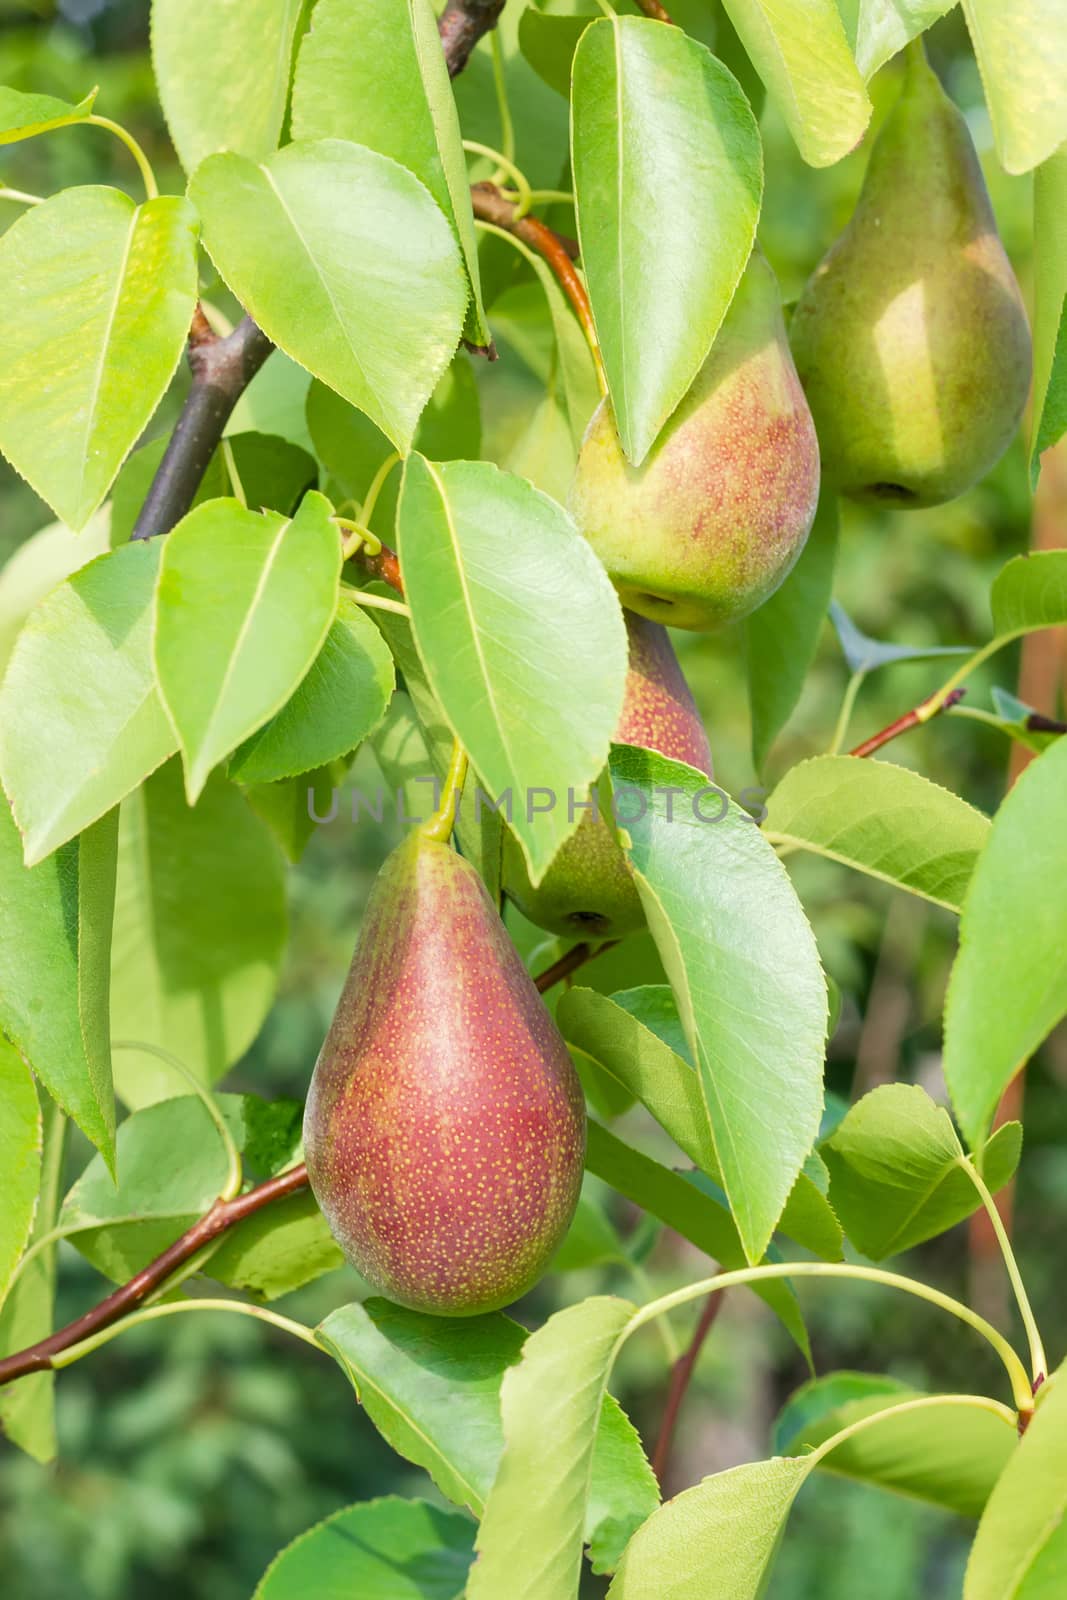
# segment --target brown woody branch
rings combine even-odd
[[[53,1369],[53,1357],[122,1320],[166,1284],[169,1278],[208,1245],[241,1222],[279,1200],[302,1191],[308,1186],[307,1168],[302,1163],[231,1200],[217,1200],[211,1210],[135,1276],[78,1319],[31,1346],[0,1359],[0,1387],[32,1373]],[[536,988],[542,993],[607,947],[581,944],[534,979]]]
[[[901,735],[930,720],[958,703],[967,691],[961,687],[950,692],[931,713],[925,709],[929,702],[911,710],[851,750],[849,754],[855,757],[868,757]]]
[[[661,1426],[651,1460],[652,1469],[662,1486],[667,1473],[676,1425],[701,1349],[718,1315],[725,1297],[721,1291],[709,1295],[689,1346],[673,1366]]]
[[[454,78],[464,69],[473,50],[484,34],[495,28],[506,0],[449,0],[437,23],[450,76]]]

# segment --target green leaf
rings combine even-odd
[[[800,848],[844,864],[958,912],[977,861],[990,835],[990,821],[960,798],[912,771],[883,761],[864,760],[849,756],[822,756],[800,763],[791,769],[766,802],[765,832],[772,842]]]
[[[1025,173],[1046,160],[1067,137],[1067,102],[1061,89],[1067,73],[1067,37],[1060,0],[963,0],[963,7],[982,78],[998,155],[1007,173]]]
[[[567,1234],[552,1261],[550,1270],[555,1272],[582,1271],[593,1267],[607,1265],[630,1265],[630,1260],[623,1241],[601,1206],[589,1191],[587,1182],[580,1196],[578,1206]]]
[[[121,808],[111,994],[113,1037],[146,1042],[175,1054],[204,1082],[214,1081],[248,1048],[272,1003],[286,935],[284,864],[266,825],[252,812],[235,786],[213,776],[194,810],[185,804],[179,763],[174,759],[152,776]],[[115,1063],[119,1090],[128,1106],[141,1106],[176,1092],[176,1075],[159,1062],[121,1059]]]
[[[744,623],[748,668],[748,684],[752,726],[752,756],[757,771],[762,772],[770,748],[796,708],[806,678],[814,660],[818,639],[829,607],[836,557],[839,518],[836,498],[825,494],[821,499],[813,527],[798,562],[782,586]]]
[[[747,1263],[734,1220],[726,1207],[682,1174],[669,1169],[622,1142],[596,1122],[589,1121],[586,1164],[588,1170],[703,1251],[723,1270],[738,1269]],[[805,1357],[810,1361],[811,1355],[807,1331],[795,1297],[787,1282],[772,1281],[752,1287],[779,1317]]]
[[[0,1034],[0,1170],[4,1175],[3,1189],[0,1195],[0,1304],[5,1295],[11,1276],[29,1238],[36,1208],[41,1174],[42,1136],[42,1118],[31,1073],[16,1048]]]
[[[819,1463],[823,1470],[938,1505],[957,1514],[977,1518],[1018,1442],[1014,1428],[995,1413],[978,1407],[963,1407],[949,1399],[943,1407],[933,1405],[886,1420],[842,1443]],[[775,1450],[800,1457],[850,1425],[895,1405],[922,1397],[922,1393],[892,1379],[857,1373],[834,1373],[810,1382],[792,1397],[775,1426]]]
[[[111,809],[173,753],[177,744],[157,691],[151,651],[152,608],[162,543],[143,541],[99,557],[52,591],[32,612],[20,634],[0,689],[0,774],[23,838],[26,865],[35,865]]]
[[[1038,551],[1013,558],[1001,570],[992,586],[991,598],[994,632],[998,639],[1006,639],[1067,622],[1067,550]]]
[[[254,514],[232,500],[211,501],[189,514],[165,540],[157,594],[155,653],[160,692],[181,743],[189,802],[194,804],[214,767],[243,741],[279,713],[304,678],[326,640],[336,610],[341,561],[340,537],[327,499],[311,491],[290,521],[274,513]]]
[[[838,602],[831,601],[830,615],[851,673],[867,673],[885,665],[944,657],[970,655],[969,647],[945,647],[900,645],[876,640],[865,634],[853,623]]]
[[[779,110],[804,160],[813,167],[828,167],[850,152],[863,136],[873,109],[853,56],[834,0],[781,0],[771,7],[758,0],[724,0],[724,7],[755,68]]]
[[[672,985],[695,1064],[723,1184],[750,1262],[761,1259],[819,1127],[827,1008],[825,983],[811,930],[783,866],[750,817],[693,770],[647,751],[616,745],[611,765],[616,808],[646,915]]]
[[[254,509],[269,509],[291,515],[306,491],[318,486],[319,470],[315,457],[283,437],[260,432],[230,433],[226,438],[246,501]],[[115,483],[111,500],[111,543],[114,548],[129,539],[140,511],[169,442],[169,435],[152,440],[130,455]],[[228,465],[220,448],[212,456],[194,496],[190,511],[208,500],[229,496],[233,491]]]
[[[954,6],[956,0],[837,0],[849,43],[864,81],[868,81],[882,65]]]
[[[581,36],[573,68],[572,153],[582,258],[620,437],[628,457],[638,466],[701,368],[739,282],[753,244],[762,195],[762,150],[755,118],[735,78],[706,48],[680,30],[645,18],[624,17],[592,23]]]
[[[257,1587],[253,1600],[375,1600],[461,1600],[472,1555],[474,1524],[464,1516],[419,1501],[390,1497],[355,1505],[332,1515],[299,1537],[277,1556]]]
[[[115,888],[106,871],[108,837],[113,825],[108,819],[31,870],[23,866],[21,841],[8,806],[0,801],[0,902],[5,910],[0,925],[0,1026],[44,1087],[111,1163],[114,1151],[114,1103],[106,1022],[106,982],[100,982],[100,966],[110,928],[109,899]],[[84,959],[90,963],[91,973],[79,971]]]
[[[280,711],[237,750],[229,766],[230,777],[241,783],[265,783],[308,772],[351,752],[380,722],[396,683],[392,657],[378,629],[351,595],[342,592],[334,620],[317,657],[296,690]]]
[[[880,1086],[856,1102],[820,1151],[830,1173],[832,1203],[851,1240],[863,1254],[878,1261],[941,1234],[979,1209],[982,1200],[967,1170],[963,1150],[946,1109],[935,1104],[921,1087],[899,1083]],[[1009,1122],[984,1148],[981,1166],[986,1185],[994,1192],[1012,1178],[1021,1152],[1021,1127]]]
[[[944,1061],[946,1080],[960,1124],[973,1149],[983,1142],[1004,1088],[1067,1011],[1067,944],[1063,937],[1063,917],[1067,894],[1067,740],[1061,740],[1029,765],[1003,802],[973,876],[960,919],[960,947],[950,980],[945,1013]]]
[[[217,0],[152,0],[152,60],[159,96],[173,142],[186,171],[191,173],[206,156],[226,149],[255,160],[270,154],[278,146],[289,92],[294,34],[303,10],[302,0],[234,0],[221,6]]]
[[[467,1600],[554,1600],[577,1593],[596,1431],[616,1344],[636,1310],[629,1301],[598,1296],[558,1312],[525,1341],[521,1360],[505,1374],[501,1394],[505,1450],[487,1499],[477,1541],[478,1557],[467,1584]]]
[[[0,145],[11,144],[51,130],[82,121],[92,113],[98,91],[95,87],[78,103],[70,103],[47,95],[21,92],[3,85],[0,89]]]
[[[24,213],[0,239],[0,299],[5,309],[5,352],[0,378],[0,451],[67,525],[80,530],[102,502],[121,464],[156,409],[183,353],[197,294],[196,214],[186,200],[166,196],[138,206],[119,190],[101,187],[70,188]]]
[[[339,139],[291,144],[259,165],[237,154],[213,155],[196,170],[189,192],[203,215],[205,243],[223,279],[275,344],[370,417],[402,452],[409,448],[419,415],[455,350],[463,324],[468,293],[458,249],[449,224],[423,185],[407,170],[375,152]]]
[[[1036,172],[1034,182],[1034,380],[1030,469],[1032,486],[1036,485],[1042,452],[1054,445],[1067,429],[1067,148],[1063,148],[1043,162]]]
[[[964,1580],[963,1600],[1055,1600],[1062,1594],[1067,1555],[1067,1384],[1061,1367],[1040,1399],[1032,1421],[992,1492],[978,1528]]]
[[[395,160],[422,181],[452,225],[465,262],[473,296],[467,336],[484,345],[491,339],[482,306],[476,240],[459,120],[430,0],[406,0],[383,9],[377,0],[319,0],[311,27],[301,46],[293,89],[293,137],[299,140],[334,138],[350,140]]]
[[[54,1245],[39,1250],[26,1264],[0,1307],[0,1354],[10,1354],[34,1344],[52,1332],[55,1288],[56,1249]],[[0,1427],[7,1439],[42,1463],[56,1456],[54,1408],[54,1373],[46,1371],[27,1375],[14,1384],[0,1388]],[[43,1145],[40,1192],[30,1242],[36,1243],[53,1230],[60,1191],[66,1119],[51,1101],[43,1106]]]
[[[267,1301],[292,1292],[345,1264],[342,1252],[334,1240],[312,1194],[306,1191],[276,1202],[254,1214],[225,1235],[204,1270],[213,1279]]]
[[[625,632],[618,603],[601,566],[564,511],[529,484],[484,462],[456,462],[437,466],[414,454],[406,464],[398,520],[399,549],[416,644],[432,690],[492,801],[512,790],[512,824],[537,883],[582,816],[569,807],[569,791],[580,799],[602,769],[621,708],[627,664]],[[531,704],[540,707],[535,724],[528,715]]]
[[[740,1466],[713,1476],[667,1502],[632,1538],[609,1590],[609,1600],[646,1600],[653,1595],[669,1595],[671,1600],[760,1600],[792,1503],[815,1463],[812,1458],[777,1458]]]
[[[78,535],[59,523],[53,523],[37,531],[18,547],[0,570],[0,678],[3,674],[22,624],[35,605],[58,584],[109,548],[109,510],[105,505]]]
[[[594,18],[603,13],[568,14],[541,11],[537,4],[529,3],[519,16],[518,39],[523,56],[541,79],[567,100],[570,96],[573,58],[581,36]]]

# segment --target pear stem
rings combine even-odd
[[[440,805],[434,815],[421,827],[420,832],[423,837],[434,842],[447,843],[451,836],[458,811],[459,801],[468,768],[468,756],[457,739],[453,745],[449,768],[443,785]]]

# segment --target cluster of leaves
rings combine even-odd
[[[511,277],[498,237],[477,238],[457,109],[429,5],[412,0],[385,18],[370,0],[299,3],[154,0],[153,43],[160,97],[190,184],[186,198],[76,187],[31,208],[0,241],[0,277],[11,333],[0,378],[0,448],[60,517],[4,576],[0,775],[12,810],[0,812],[0,1015],[6,1187],[0,1230],[0,1349],[14,1351],[50,1332],[55,1240],[68,1237],[101,1274],[124,1282],[240,1183],[285,1171],[299,1158],[299,1107],[209,1090],[250,1044],[272,1003],[285,936],[284,869],[311,837],[306,796],[329,793],[364,740],[417,813],[419,777],[442,772],[455,737],[488,794],[584,791],[602,774],[642,806],[626,845],[668,984],[567,992],[555,1010],[592,1102],[588,1170],[758,1290],[805,1353],[809,1340],[790,1277],[845,1271],[844,1246],[879,1261],[954,1226],[1015,1173],[1020,1130],[989,1131],[1002,1088],[1067,1010],[1063,956],[1065,744],[1051,741],[992,821],[913,771],[832,754],[793,767],[771,793],[762,830],[732,802],[716,827],[678,824],[706,781],[661,757],[611,744],[624,688],[625,640],[614,592],[559,501],[597,391],[596,368],[553,277],[527,253]],[[386,1439],[460,1509],[387,1499],[344,1510],[282,1553],[259,1589],[272,1600],[319,1591],[561,1600],[577,1591],[584,1547],[617,1596],[758,1594],[800,1484],[822,1466],[982,1517],[968,1581],[969,1600],[1037,1596],[1060,1559],[1063,1385],[1051,1382],[1021,1447],[1002,1408],[840,1373],[815,1381],[780,1418],[775,1459],[711,1478],[663,1505],[638,1437],[606,1388],[623,1342],[669,1306],[598,1297],[569,1306],[532,1334],[501,1313],[454,1327],[373,1299],[336,1309],[315,1332]],[[602,364],[628,453],[639,461],[703,363],[753,245],[763,191],[757,77],[813,166],[837,161],[867,127],[869,75],[947,7],[763,7],[729,0],[713,56],[696,31],[531,5],[517,22],[519,50],[561,112],[570,96],[575,221]],[[808,919],[779,856],[797,850],[828,858],[962,916],[945,1024],[945,1072],[968,1157],[944,1111],[912,1088],[878,1090],[835,1126],[822,1118],[827,989]],[[1063,34],[1039,6],[966,6],[1004,165],[1038,172],[1037,454],[1064,430],[1061,65]],[[201,289],[201,238],[223,286],[279,347],[197,486],[197,505],[164,540],[127,542],[165,441],[134,449],[173,381]],[[747,626],[757,764],[795,708],[832,591],[837,513],[825,504],[799,568]],[[340,1257],[311,1198],[299,1193],[242,1223],[195,1263],[201,1274],[262,1302],[334,1268]],[[480,347],[498,332],[544,371],[544,407],[500,467],[481,456],[477,399],[461,337]],[[992,590],[993,648],[1067,619],[1067,556],[1049,553],[1006,565]],[[38,1373],[0,1395],[7,1434],[42,1459],[54,1452],[50,1374]],[[350,510],[396,538],[406,605],[344,560]],[[16,141],[94,117],[93,96],[74,103],[4,91],[0,137]],[[632,1261],[628,1246],[586,1200],[556,1267]],[[576,819],[515,806],[511,822],[535,880],[544,875]],[[680,1172],[632,1147],[606,1124],[640,1102],[693,1165]],[[460,842],[498,893],[502,819],[492,812]],[[67,1196],[58,1182],[65,1115],[100,1151]],[[857,680],[900,657],[837,616],[843,646]],[[495,116],[482,63],[457,95],[468,132]],[[553,342],[546,351],[529,313],[531,294],[547,296]],[[1003,731],[1029,741],[1026,708],[1000,703]],[[406,457],[399,489],[377,493],[394,447]],[[541,131],[534,116],[516,129],[520,160]],[[114,1088],[130,1112],[116,1130]]]

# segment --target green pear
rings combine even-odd
[[[942,89],[918,44],[909,53],[902,92],[872,151],[863,189],[851,220],[815,272],[796,307],[790,330],[795,359],[815,419],[826,480],[844,496],[909,508],[939,504],[962,494],[992,467],[1008,446],[1021,418],[1031,377],[1031,341],[1019,289],[998,234],[981,168],[964,118]]]
[[[615,939],[644,927],[644,913],[628,864],[607,820],[586,811],[578,828],[560,849],[544,879],[536,888],[531,884],[520,847],[511,833],[505,836],[502,881],[506,893],[528,919],[546,930],[571,938]],[[625,612],[630,656],[623,707],[615,741],[642,746],[712,775],[712,757],[705,730],[665,628],[640,616]]]
[[[789,352],[775,275],[758,250],[753,253],[715,342],[693,385],[638,468],[626,461],[609,400],[601,401],[583,440],[571,493],[571,508],[578,524],[604,564],[625,606],[660,622],[701,631],[744,617],[769,597],[787,575],[800,554],[814,518],[819,486],[818,448],[813,423]]]
[[[346,984],[313,1074],[303,1126],[310,1185],[332,1232],[350,1261],[377,1290],[413,1309],[451,1316],[471,1315],[507,1305],[539,1278],[570,1225],[582,1180],[585,1140],[585,1099],[566,1048],[474,868],[450,847],[415,831],[387,859],[372,890]]]

